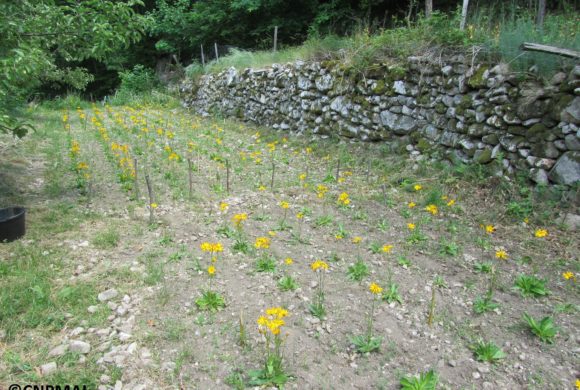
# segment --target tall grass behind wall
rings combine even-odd
[[[479,40],[485,43],[489,50],[493,53],[503,62],[509,63],[512,69],[516,71],[526,71],[536,64],[539,74],[548,77],[563,67],[569,67],[575,65],[573,60],[551,54],[536,52],[529,52],[520,50],[520,45],[524,42],[529,42],[548,45],[580,51],[580,38],[579,33],[580,17],[575,6],[570,3],[562,2],[561,7],[557,12],[547,12],[543,25],[540,29],[536,24],[536,10],[521,5],[516,1],[491,2],[482,6],[477,6],[471,9],[467,29],[470,34],[477,35]]]
[[[580,20],[575,6],[563,2],[559,12],[547,12],[542,29],[535,25],[536,13],[516,0],[511,1],[481,2],[469,9],[468,22],[465,30],[460,30],[460,8],[453,13],[434,12],[429,19],[420,14],[412,23],[407,20],[394,20],[391,24],[395,27],[371,33],[370,28],[363,26],[354,29],[352,34],[344,37],[333,35],[311,37],[300,46],[283,48],[277,51],[256,51],[234,50],[228,55],[212,61],[203,68],[200,63],[193,63],[185,70],[190,79],[205,73],[215,73],[231,67],[241,70],[248,68],[262,68],[277,63],[281,64],[298,60],[334,60],[356,72],[363,73],[380,64],[396,64],[411,55],[423,55],[444,50],[471,53],[475,46],[483,59],[509,63],[514,71],[526,71],[533,65],[537,65],[539,74],[547,78],[564,66],[572,66],[574,61],[551,54],[520,51],[520,45],[524,42],[538,43],[580,51],[580,38],[578,32]]]

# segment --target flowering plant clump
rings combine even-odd
[[[367,329],[365,334],[353,337],[351,341],[360,353],[366,353],[376,351],[379,349],[382,343],[382,337],[374,337],[373,332],[374,312],[376,303],[380,298],[383,288],[373,281],[369,286],[369,290],[372,295],[372,302],[367,321]]]
[[[270,239],[267,237],[260,237],[256,238],[254,246],[258,249],[268,249],[270,246]]]
[[[432,215],[436,215],[438,214],[438,210],[437,206],[433,204],[430,204],[425,207],[425,211],[426,211],[432,214]]]
[[[204,243],[200,244],[200,248],[202,251],[211,253],[212,255],[219,252],[223,252],[223,246],[222,244],[218,242],[214,243],[206,242],[202,242]]]
[[[343,192],[339,195],[337,202],[340,206],[348,206],[350,203],[349,193]]]
[[[498,249],[497,251],[496,249],[495,256],[496,258],[502,260],[507,260],[508,258],[508,253],[503,249]]]
[[[215,254],[223,251],[223,247],[221,243],[217,243],[203,242],[200,246],[201,250],[211,254],[211,263],[206,269],[208,277],[208,286],[206,290],[202,290],[201,296],[195,300],[196,305],[202,310],[215,311],[219,310],[221,308],[225,307],[225,300],[217,291],[212,290],[212,282],[216,275],[216,268],[214,264],[217,260],[217,256]]]
[[[316,189],[317,195],[318,198],[323,199],[328,191],[328,187],[322,184],[319,184]]]
[[[329,271],[329,265],[325,262],[317,258],[310,266],[313,271],[317,274],[318,278],[317,288],[314,297],[313,302],[309,307],[311,314],[321,319],[323,319],[326,314],[326,310],[324,304],[325,300],[324,285],[324,279],[325,271]]]
[[[285,324],[284,320],[290,313],[285,309],[281,307],[273,307],[265,310],[263,314],[257,319],[258,331],[265,339],[265,344],[263,352],[264,356],[264,361],[263,368],[258,370],[251,370],[249,373],[250,378],[249,385],[256,386],[271,386],[282,387],[291,378],[284,370],[284,362],[282,349],[285,339],[281,333],[281,329]]]
[[[279,205],[284,211],[283,218],[281,222],[280,223],[279,229],[282,230],[287,230],[285,229],[289,227],[286,225],[286,221],[288,210],[290,206],[288,202],[286,201],[281,201],[279,204]]]
[[[245,213],[238,213],[240,214],[235,214],[232,218],[233,223],[236,228],[240,228],[242,227],[242,223],[247,220],[247,214]]]
[[[569,271],[562,273],[562,275],[565,280],[571,280],[575,282],[576,281],[576,277],[574,273],[570,271]]]
[[[386,245],[383,245],[381,249],[383,253],[390,253],[393,247],[393,245],[388,244],[384,244]]]
[[[495,232],[496,231],[496,227],[493,225],[489,224],[485,226],[485,229],[486,233],[491,234]]]

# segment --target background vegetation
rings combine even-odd
[[[460,30],[461,0],[439,0],[434,2],[434,11],[429,17],[425,16],[423,0],[390,1],[378,0],[353,1],[343,0],[299,0],[291,2],[279,0],[103,0],[24,0],[1,2],[0,7],[0,124],[2,130],[16,130],[17,135],[25,133],[26,127],[16,120],[15,111],[26,101],[62,96],[74,91],[89,99],[101,99],[112,94],[120,87],[118,101],[156,87],[155,75],[163,74],[165,82],[182,77],[185,64],[190,76],[227,67],[261,66],[298,59],[337,59],[359,70],[369,69],[376,63],[390,62],[408,55],[438,50],[464,50],[498,58],[512,64],[515,69],[524,70],[537,63],[540,73],[548,74],[562,65],[562,59],[552,55],[522,53],[518,47],[524,40],[579,50],[577,1],[561,0],[549,2],[543,25],[536,25],[538,0],[471,1],[468,12],[467,28]],[[278,52],[271,51],[274,26],[278,27]],[[208,67],[201,67],[201,47]],[[215,59],[215,46],[221,58]]]

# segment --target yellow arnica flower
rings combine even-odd
[[[302,181],[304,181],[305,180],[307,176],[306,173],[303,173],[299,175],[299,179]]]
[[[278,319],[281,319],[285,317],[289,314],[288,310],[284,309],[281,307],[272,307],[274,308],[269,308],[265,311],[268,316],[275,317]]]
[[[286,209],[290,208],[289,207],[289,203],[285,201],[281,201],[283,202],[279,202],[281,203],[279,204],[281,208]]]
[[[280,307],[275,307],[265,310],[266,314],[259,317],[257,321],[260,333],[265,334],[268,330],[274,335],[280,335],[280,329],[285,323],[283,319],[290,314],[287,310]]]
[[[77,165],[77,170],[81,170],[88,169],[88,164],[84,162],[79,162]]]
[[[320,269],[324,270],[328,270],[329,268],[328,264],[323,261],[319,259],[318,259],[311,264],[311,269],[316,272],[317,271]]]
[[[229,207],[228,203],[225,202],[221,202],[219,206],[220,210],[220,211],[224,212],[222,211],[227,211],[228,207]]]
[[[285,323],[283,320],[279,319],[273,319],[275,320],[270,320],[267,325],[268,329],[269,328],[273,335],[277,335],[280,334],[280,327],[284,325]]]
[[[383,245],[382,250],[385,253],[390,253],[391,249],[392,251],[393,245]]]
[[[376,295],[380,294],[383,290],[383,288],[379,286],[379,285],[373,282],[373,283],[370,284],[369,289],[371,293]]]
[[[425,207],[425,210],[433,215],[437,215],[438,214],[438,210],[437,206],[433,204],[429,204],[429,205]]]
[[[536,229],[534,235],[536,236],[534,237],[541,238],[546,237],[548,235],[548,231],[545,229]]]
[[[270,239],[267,237],[260,237],[256,238],[254,246],[258,249],[268,249],[270,246]]]
[[[201,250],[205,252],[213,252],[211,253],[219,252],[223,252],[223,247],[221,243],[216,243],[204,242],[200,244],[200,246]]]
[[[267,188],[263,185],[260,185],[258,188],[259,191],[265,191],[266,189]]]
[[[346,181],[347,180],[343,177],[341,177],[338,179],[338,183],[342,183]]]
[[[150,206],[152,209],[156,209],[158,206],[158,204],[156,203],[151,203]]]
[[[266,326],[266,325],[268,321],[267,317],[263,316],[260,316],[257,321],[258,325],[261,326]]]
[[[235,214],[232,218],[233,221],[236,226],[240,226],[240,225],[243,221],[247,220],[247,215],[246,213],[242,213],[240,214]]]
[[[337,201],[340,204],[345,205],[345,206],[350,204],[350,201],[348,193],[344,192],[340,194]]]
[[[497,250],[495,254],[495,257],[499,259],[506,260],[508,259],[508,254],[505,250],[501,249],[502,250]]]
[[[409,208],[414,208],[416,205],[416,203],[414,202],[409,202],[408,205]]]
[[[414,230],[416,227],[417,226],[413,223],[408,223],[407,226],[409,230]]]
[[[268,235],[272,237],[274,237],[278,234],[274,231],[268,231]]]
[[[299,212],[296,214],[296,218],[299,219],[299,220],[304,218],[304,214],[303,212]]]
[[[420,184],[415,184],[417,185],[413,185],[415,186],[413,187],[415,191],[419,191],[423,188],[422,187]]]
[[[360,244],[358,243],[362,242],[362,237],[358,236],[354,236],[356,237],[353,237],[352,242],[355,244]]]
[[[214,266],[212,265],[210,265],[207,270],[208,274],[211,276],[213,276],[215,274],[216,270]]]
[[[572,279],[574,282],[576,279],[575,274],[573,272],[569,271],[565,272],[561,275],[565,278],[564,279],[568,280]]]
[[[340,240],[344,238],[345,237],[341,234],[339,233],[335,235],[335,239]]]
[[[580,379],[576,379],[575,384],[575,385],[577,389],[578,390],[580,390]]]
[[[285,264],[288,265],[292,265],[293,263],[293,259],[289,257],[285,259]]]
[[[486,225],[485,228],[486,233],[489,233],[490,234],[495,232],[496,230],[495,226],[491,225]]]
[[[455,204],[455,200],[453,199],[452,199],[447,202],[447,206],[450,207],[454,205]]]

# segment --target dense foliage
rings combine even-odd
[[[49,0],[11,0],[0,3],[0,130],[5,131],[14,131],[18,135],[25,134],[26,127],[14,119],[13,111],[43,83],[55,81],[69,85],[75,89],[82,90],[95,77],[84,68],[75,66],[75,62],[91,59],[103,61],[119,50],[139,40],[144,30],[143,18],[136,14],[132,7],[140,3],[136,0],[124,2],[105,0],[65,1]]]
[[[202,45],[206,62],[214,60],[216,44],[221,58],[227,52],[234,53],[233,60],[220,62],[217,66],[237,61],[245,65],[266,64],[271,61],[254,50],[271,51],[274,27],[278,26],[278,61],[292,60],[296,57],[317,58],[333,52],[333,57],[363,67],[391,56],[403,56],[431,45],[466,46],[475,44],[500,51],[508,62],[515,58],[524,67],[536,62],[545,68],[558,66],[559,59],[530,55],[520,58],[518,46],[523,39],[577,49],[580,45],[577,30],[577,4],[569,0],[549,1],[545,22],[540,29],[534,24],[539,0],[471,0],[468,15],[468,28],[462,31],[458,28],[462,0],[439,0],[433,2],[434,12],[427,18],[424,13],[425,0],[388,1],[382,0],[298,0],[294,1],[272,0],[7,0],[0,3],[0,110],[2,130],[19,129],[19,134],[25,131],[13,120],[12,109],[34,96],[42,98],[65,94],[70,90],[85,91],[87,97],[101,98],[112,93],[121,83],[147,75],[147,85],[151,85],[150,74],[140,67],[134,75],[131,70],[140,65],[160,71],[193,63],[191,70],[200,71]],[[290,52],[286,49],[304,45]]]

